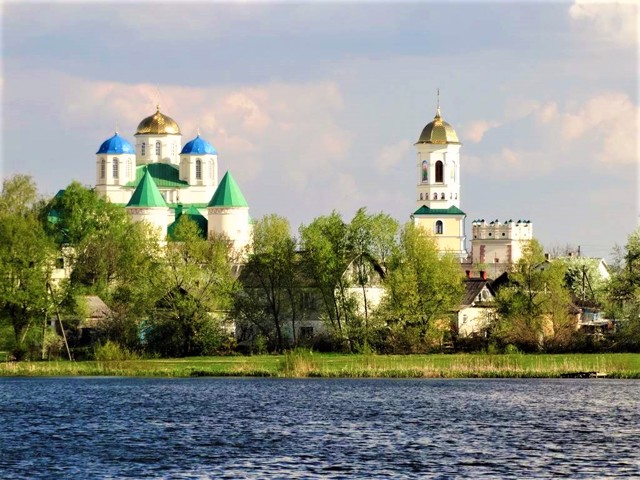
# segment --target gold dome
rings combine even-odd
[[[136,135],[143,134],[167,134],[180,135],[181,133],[178,124],[171,118],[161,113],[158,105],[157,110],[155,114],[144,119],[138,124]]]
[[[456,133],[452,126],[448,123],[442,120],[439,107],[438,106],[434,120],[425,126],[417,143],[445,144],[454,143],[460,143]]]

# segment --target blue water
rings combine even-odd
[[[499,478],[587,478],[640,477],[640,381],[592,380],[325,380],[92,378],[20,379],[0,378],[0,479],[172,478]]]

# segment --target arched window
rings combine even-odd
[[[444,173],[443,161],[437,161],[435,167],[435,173],[436,179],[434,180],[438,183],[443,183]]]
[[[444,192],[442,193],[441,194],[441,200],[445,200],[446,198],[446,196]]]
[[[443,222],[439,220],[437,220],[435,226],[435,233],[438,234],[443,234]]]
[[[106,163],[104,157],[102,160],[101,158],[100,169],[100,178],[104,179],[105,177],[106,167]]]
[[[426,160],[422,162],[422,182],[425,183],[428,181],[428,165]]]
[[[195,165],[195,175],[197,180],[201,180],[202,178],[202,161],[199,159],[197,159]]]
[[[143,142],[141,144],[141,156],[145,156],[146,154],[146,144],[147,143]]]
[[[161,152],[161,143],[162,142],[158,141],[156,143],[156,155],[160,156]]]
[[[119,178],[119,162],[118,158],[114,158],[113,161],[113,178],[115,179]]]
[[[433,195],[433,199],[436,200],[438,199],[438,197],[437,193],[434,193]]]
[[[456,192],[455,197],[456,201],[458,199],[458,195]]]

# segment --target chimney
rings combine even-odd
[[[466,276],[466,278],[471,278],[471,270],[465,270]]]
[[[483,280],[487,280],[487,272],[482,270],[480,272],[480,276]]]

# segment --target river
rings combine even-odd
[[[640,380],[454,380],[210,379],[74,378],[0,378],[0,479],[170,478],[238,478],[410,478],[585,478],[640,477]]]

